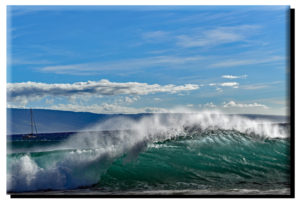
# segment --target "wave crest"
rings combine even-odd
[[[226,115],[220,112],[214,111],[203,111],[205,112],[190,114],[157,114],[146,116],[138,120],[120,117],[111,119],[93,126],[88,130],[95,131],[112,131],[107,134],[103,134],[82,132],[72,136],[64,142],[51,148],[43,155],[35,155],[29,151],[25,154],[12,156],[8,159],[8,175],[7,182],[9,191],[29,191],[51,189],[70,189],[78,187],[91,185],[99,182],[103,173],[109,168],[113,161],[125,155],[127,161],[134,159],[151,144],[157,142],[161,142],[179,137],[191,137],[196,133],[201,133],[201,131],[234,130],[247,135],[255,135],[263,139],[282,138],[289,138],[287,129],[277,124],[272,123],[267,120],[253,120],[243,117],[235,115]],[[47,147],[42,149],[47,151]],[[60,152],[50,152],[50,150]]]

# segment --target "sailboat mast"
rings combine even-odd
[[[33,134],[33,120],[32,113],[32,109],[30,107],[30,111],[31,123],[31,134]]]

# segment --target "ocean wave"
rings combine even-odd
[[[115,132],[103,135],[85,132],[77,134],[58,144],[37,149],[27,148],[21,153],[8,153],[7,168],[7,186],[9,192],[16,192],[46,190],[57,190],[72,189],[84,186],[106,187],[119,190],[126,189],[167,189],[202,189],[212,186],[220,185],[245,186],[261,184],[284,183],[288,184],[287,175],[289,168],[288,141],[289,134],[286,128],[266,120],[252,120],[238,116],[230,116],[217,112],[204,112],[192,114],[173,114],[148,116],[138,120],[134,120],[126,118],[114,118],[90,128],[94,131],[111,130]]]

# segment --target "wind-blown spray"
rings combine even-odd
[[[108,178],[110,171],[115,169],[121,158],[123,162],[137,162],[133,159],[138,158],[145,162],[158,164],[160,157],[165,162],[164,167],[171,169],[170,173],[177,172],[176,166],[182,167],[174,162],[174,157],[170,152],[175,152],[174,148],[180,148],[181,155],[190,154],[189,158],[199,159],[198,154],[203,153],[201,157],[203,164],[195,162],[189,166],[193,171],[193,176],[200,176],[192,179],[186,176],[177,179],[198,184],[197,189],[203,185],[211,184],[214,180],[209,176],[213,174],[208,170],[205,174],[207,159],[217,159],[209,163],[217,163],[225,169],[221,173],[227,169],[228,175],[236,174],[238,179],[248,176],[239,169],[230,171],[235,162],[242,168],[248,165],[249,162],[231,159],[232,167],[224,162],[231,158],[228,154],[232,151],[225,145],[232,144],[239,154],[230,154],[239,158],[244,159],[264,144],[271,151],[278,152],[281,156],[271,157],[276,159],[288,156],[281,151],[286,147],[286,142],[289,135],[287,128],[266,120],[253,120],[237,115],[227,115],[217,111],[204,111],[195,113],[175,113],[146,115],[139,119],[133,119],[121,117],[113,118],[90,127],[88,132],[79,132],[61,143],[46,147],[32,147],[21,153],[12,153],[8,155],[7,181],[8,191],[31,191],[52,189],[57,190],[73,189],[83,186],[89,186],[103,183],[107,187],[111,182]],[[259,162],[253,160],[252,164],[255,172],[260,169]],[[146,185],[159,183],[150,181],[140,177],[139,182],[146,181]],[[118,180],[115,184],[123,180],[118,177],[119,173],[109,177]],[[152,153],[154,159],[149,160],[144,155]],[[258,160],[267,154],[261,151],[257,157]],[[270,142],[274,141],[278,139],[274,148],[270,147]],[[169,180],[161,179],[168,188]],[[129,176],[131,181],[138,176]],[[226,148],[227,154],[222,152],[222,148]],[[175,163],[170,168],[168,162]],[[149,164],[154,169],[162,169]],[[282,173],[287,170],[280,167]],[[245,157],[241,157],[246,150]],[[128,166],[126,164],[117,169]],[[167,177],[172,180],[172,175]],[[210,154],[206,153],[210,148]],[[224,175],[222,179],[228,179]],[[137,185],[130,187],[135,189]],[[194,164],[199,165],[194,168]],[[149,174],[145,173],[144,177]]]

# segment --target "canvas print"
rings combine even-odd
[[[231,195],[240,196],[257,195],[288,196],[291,192],[291,168],[290,93],[290,55],[289,48],[290,6],[7,6],[7,172],[6,176],[7,194],[16,195],[35,195],[146,196],[202,196]]]

